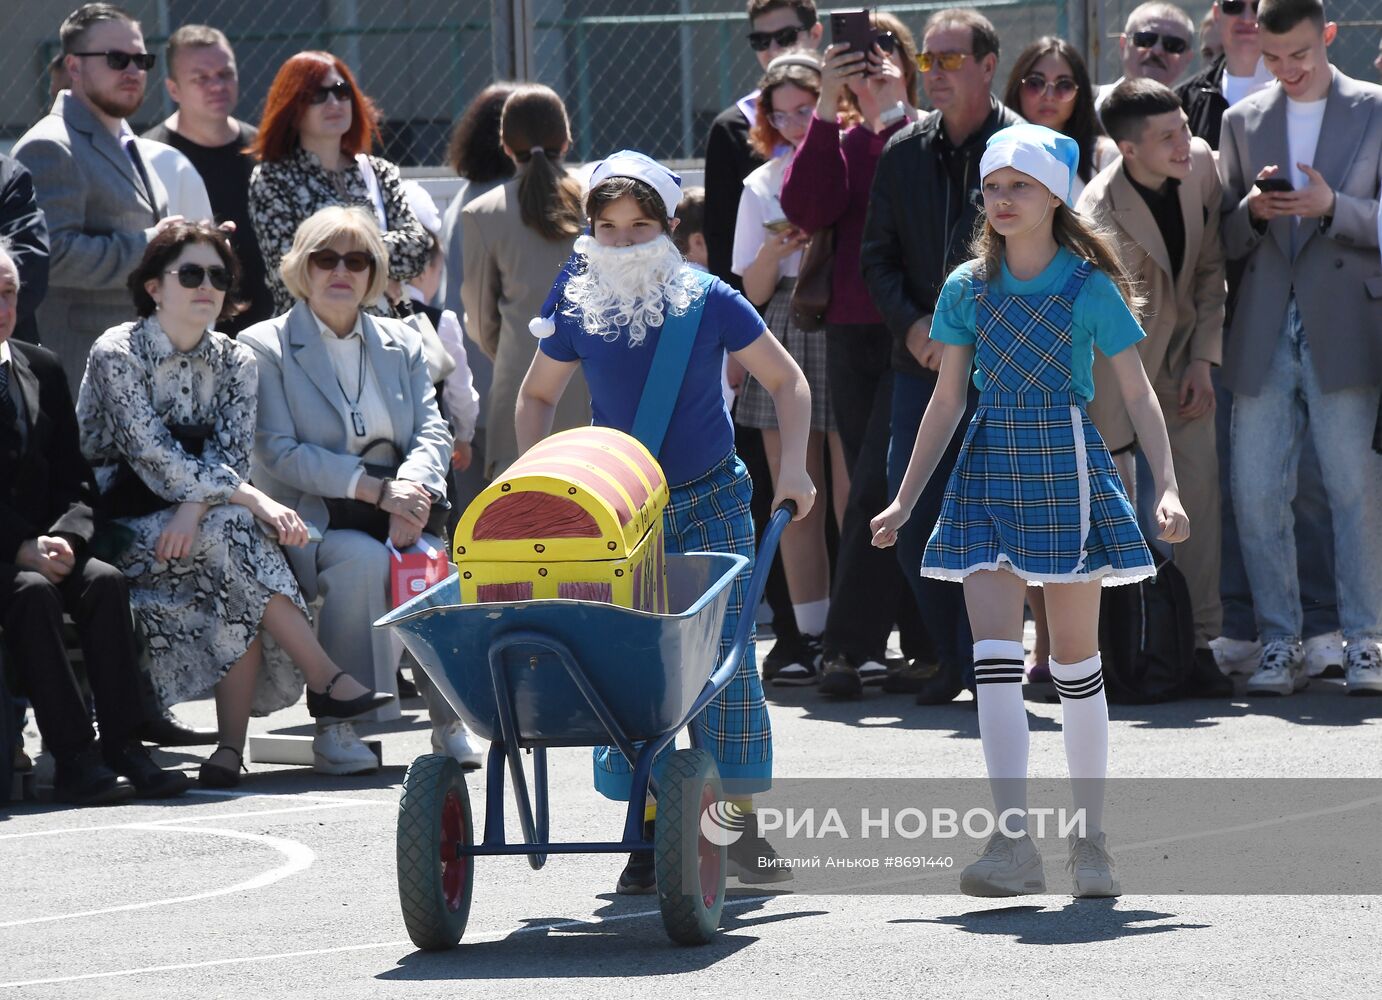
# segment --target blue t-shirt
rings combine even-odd
[[[1095,268],[1081,287],[1073,303],[1072,331],[1072,391],[1087,401],[1094,399],[1093,375],[1093,347],[1109,358],[1146,336],[1109,276]],[[978,261],[969,261],[956,268],[946,280],[939,295],[930,333],[931,338],[946,344],[973,345],[976,339],[975,321],[976,309],[973,271]],[[1000,280],[988,282],[990,295],[1054,295],[1060,292],[1081,260],[1062,246],[1049,265],[1035,278],[1024,281],[1014,278],[1004,263]],[[984,387],[983,372],[975,368],[974,383],[981,391]]]
[[[669,484],[685,484],[705,474],[733,450],[733,427],[721,388],[724,353],[742,350],[759,337],[765,329],[762,318],[746,298],[718,279],[713,279],[706,293],[706,301],[681,388],[658,458]],[[577,318],[567,315],[565,299],[554,317],[555,333],[539,342],[541,352],[557,361],[580,362],[591,394],[593,424],[630,432],[662,331],[661,327],[650,329],[641,345],[631,347],[624,327],[618,337],[609,340],[586,332]]]

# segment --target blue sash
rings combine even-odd
[[[700,272],[695,272],[703,287],[702,293],[683,315],[675,316],[669,312],[665,315],[651,368],[635,416],[631,432],[654,456],[658,456],[677,401],[703,314],[713,276]]]

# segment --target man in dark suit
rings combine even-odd
[[[49,239],[45,217],[37,204],[32,178],[27,169],[14,158],[0,154],[0,237],[9,237],[20,276],[21,288],[15,338],[32,343],[39,343],[35,313],[47,290],[49,273]]]
[[[20,286],[18,271],[6,240],[0,242],[0,631],[9,683],[29,698],[46,745],[56,760],[55,799],[76,804],[102,804],[137,795],[161,798],[182,794],[190,783],[182,773],[160,770],[135,735],[146,719],[139,703],[134,638],[125,580],[120,570],[85,554],[93,533],[92,474],[80,451],[76,419],[64,372],[56,356],[43,348],[11,340],[17,317]],[[101,732],[99,745],[62,640],[64,610],[72,614],[79,632]]]

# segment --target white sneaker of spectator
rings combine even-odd
[[[1382,695],[1382,653],[1376,640],[1358,640],[1349,642],[1346,652],[1346,678],[1348,695],[1369,696]]]
[[[313,740],[314,771],[325,774],[338,775],[351,775],[367,773],[377,770],[379,763],[373,752],[361,742],[350,722],[320,724]]]
[[[464,770],[472,770],[480,768],[482,761],[482,752],[462,721],[457,720],[450,723],[434,726],[432,731],[431,744],[434,753],[450,756],[459,762]]]
[[[1303,648],[1300,643],[1287,640],[1272,640],[1264,646],[1259,666],[1246,683],[1246,691],[1250,694],[1287,696],[1303,689],[1310,683],[1306,674]]]
[[[1256,640],[1242,640],[1221,636],[1210,640],[1210,646],[1220,670],[1227,675],[1252,673],[1259,662],[1262,652],[1262,645]]]
[[[1080,898],[1115,897],[1122,893],[1114,861],[1107,849],[1105,834],[1101,832],[1092,838],[1078,838],[1073,834],[1068,835],[1069,855],[1066,868],[1072,873],[1073,895]]]
[[[1305,639],[1303,646],[1305,658],[1307,677],[1329,677],[1336,678],[1344,676],[1344,645],[1341,633],[1336,631]]]

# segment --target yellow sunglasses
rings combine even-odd
[[[965,59],[971,57],[972,53],[949,52],[939,53],[922,52],[917,54],[915,58],[917,66],[922,73],[929,73],[937,66],[945,72],[954,72],[960,69]]]

